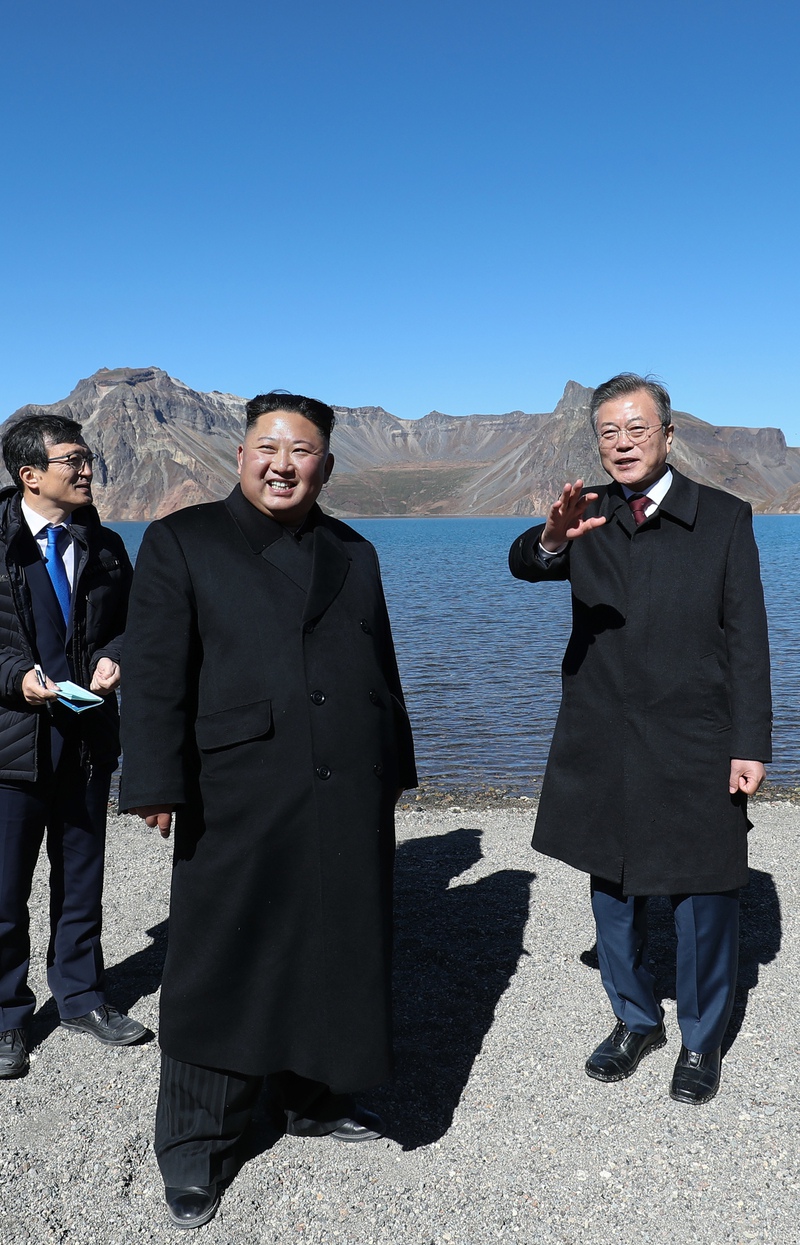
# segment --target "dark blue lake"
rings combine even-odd
[[[569,585],[532,586],[512,579],[507,568],[507,551],[514,538],[535,520],[523,518],[444,518],[440,519],[355,519],[350,524],[374,543],[379,553],[403,680],[416,739],[421,780],[430,787],[470,789],[500,787],[521,795],[535,795],[544,769],[560,697],[560,664],[570,628]],[[770,624],[775,715],[775,761],[769,769],[770,781],[782,785],[800,785],[800,666],[797,653],[797,603],[800,598],[800,516],[757,516],[755,520]],[[146,524],[114,524],[134,558]]]

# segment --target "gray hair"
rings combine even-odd
[[[601,405],[608,401],[642,391],[647,392],[654,401],[663,430],[672,424],[672,413],[670,397],[665,387],[650,376],[645,377],[629,372],[619,374],[595,388],[590,403],[590,417],[593,430],[597,433],[597,412]]]

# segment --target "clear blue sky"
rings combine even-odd
[[[798,384],[799,12],[796,0],[602,0],[299,0],[293,5],[262,0],[37,0],[4,6],[0,24],[2,322],[0,326],[0,418],[26,401],[51,402],[99,367],[159,365],[195,388],[251,394],[273,386],[301,390],[342,405],[381,404],[397,415],[552,409],[568,378],[593,386],[620,369],[657,372],[669,384],[675,405],[714,423],[777,424],[800,445]]]

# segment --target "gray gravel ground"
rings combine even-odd
[[[664,902],[652,904],[653,948],[667,1012],[669,1042],[624,1083],[605,1086],[585,1077],[583,1060],[613,1024],[598,977],[585,878],[529,850],[532,811],[509,807],[401,812],[398,862],[397,1075],[392,1086],[364,1100],[392,1120],[391,1139],[350,1147],[322,1139],[288,1139],[271,1132],[266,1106],[258,1115],[246,1162],[212,1223],[190,1235],[168,1226],[150,1140],[159,1062],[156,1043],[116,1051],[60,1029],[43,979],[46,875],[40,867],[32,903],[35,956],[32,978],[39,999],[30,1076],[0,1085],[0,1243],[108,1245],[197,1239],[199,1245],[286,1242],[481,1245],[485,1242],[689,1243],[800,1242],[798,1063],[795,999],[798,982],[798,805],[787,801],[753,805],[752,883],[744,897],[740,986],[718,1098],[703,1108],[671,1103],[667,1089],[680,1042],[674,1015],[673,935]],[[131,817],[110,822],[105,945],[112,998],[155,1028],[159,969],[163,958],[170,849]]]

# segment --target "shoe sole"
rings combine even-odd
[[[340,1135],[336,1131],[327,1135],[336,1141],[345,1144],[355,1144],[380,1139],[386,1135],[383,1133],[367,1130],[364,1134],[355,1136],[351,1135]]]
[[[195,1229],[205,1224],[215,1215],[220,1206],[221,1198],[217,1197],[215,1201],[207,1211],[202,1214],[190,1219],[179,1218],[173,1214],[169,1206],[167,1207],[170,1220],[173,1226],[183,1229]]]
[[[603,1074],[590,1069],[588,1060],[585,1066],[586,1074],[591,1078],[606,1083],[615,1083],[627,1079],[635,1073],[643,1059],[651,1053],[664,1047],[667,1043],[666,1034],[661,1040],[654,1042],[644,1049],[637,1061],[629,1071],[611,1075]]]
[[[59,1026],[68,1031],[85,1035],[90,1037],[102,1044],[111,1047],[124,1047],[140,1043],[145,1040],[149,1031],[145,1030],[142,1034],[133,1036],[129,1038],[120,1040],[113,1040],[105,1038],[89,1030],[77,1025],[73,1025],[66,1021],[61,1020]]]
[[[674,1101],[678,1102],[684,1105],[696,1106],[700,1106],[712,1101],[718,1091],[719,1085],[712,1092],[700,1097],[695,1097],[683,1096],[674,1092],[670,1088],[670,1098]]]

